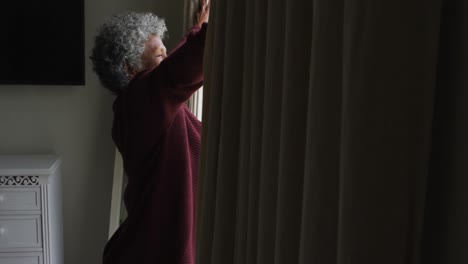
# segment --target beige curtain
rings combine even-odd
[[[206,49],[203,142],[199,191],[197,255],[198,264],[387,264],[432,263],[455,264],[468,263],[468,112],[467,102],[468,30],[468,4],[463,1],[421,0],[362,1],[352,0],[243,0],[235,1],[217,0],[213,2]]]

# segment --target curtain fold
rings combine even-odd
[[[231,261],[234,263],[248,263],[252,241],[248,239],[253,232],[250,227],[249,208],[255,204],[251,202],[252,197],[251,190],[251,182],[248,176],[251,162],[249,153],[253,152],[251,141],[250,134],[255,108],[252,103],[255,100],[252,97],[254,88],[253,83],[255,67],[253,63],[253,56],[256,55],[254,46],[248,46],[254,42],[255,34],[255,12],[254,8],[255,2],[247,0],[244,4],[244,23],[242,27],[243,34],[237,35],[242,39],[242,43],[244,48],[244,52],[241,56],[243,60],[242,68],[237,69],[243,73],[242,84],[237,89],[242,93],[241,110],[235,114],[240,115],[241,120],[239,128],[240,136],[239,146],[240,148],[239,153],[245,153],[245,155],[239,156],[238,165],[239,170],[237,179],[236,200],[236,204],[232,210],[236,212],[235,221],[235,237],[233,249],[234,256]],[[220,261],[224,260],[221,255]]]
[[[277,209],[276,216],[276,225],[275,250],[271,253],[275,254],[275,263],[282,264],[297,263],[299,255],[301,232],[302,196],[304,177],[306,134],[307,104],[309,80],[311,49],[312,6],[313,1],[292,0],[286,2],[286,7],[284,11],[286,13],[284,38],[286,39],[285,46],[282,52],[284,54],[283,73],[282,91],[281,112],[278,117],[281,123],[279,146],[278,184],[276,205]]]
[[[307,128],[307,137],[305,161],[304,183],[303,191],[304,195],[303,202],[302,229],[300,259],[300,264],[319,263],[337,263],[338,230],[340,157],[343,73],[343,0],[334,0],[330,1],[314,1],[313,12],[311,54],[310,81],[309,86]]]
[[[441,1],[413,1],[347,1],[344,7],[343,72],[343,90],[340,161],[340,190],[338,240],[338,263],[417,263],[418,250],[416,246],[419,241],[424,201],[425,178],[428,172],[429,152],[438,52]]]
[[[207,262],[211,262],[210,258],[211,254],[213,239],[213,230],[214,218],[213,214],[216,207],[215,198],[215,194],[217,182],[216,175],[218,165],[216,155],[219,144],[219,133],[221,115],[220,108],[220,104],[212,105],[211,98],[219,98],[222,93],[222,89],[211,89],[211,87],[222,87],[223,81],[220,77],[222,76],[224,68],[222,63],[218,63],[215,68],[211,62],[222,62],[224,55],[224,47],[225,17],[219,14],[225,9],[225,2],[220,2],[216,1],[211,4],[210,20],[219,22],[209,24],[205,45],[204,86],[203,111],[202,144],[200,159],[205,160],[210,152],[210,163],[200,162],[200,170],[197,203],[197,255],[201,256],[203,255]]]
[[[468,110],[463,103],[468,97],[465,87],[466,74],[468,37],[461,37],[468,28],[454,25],[468,25],[462,17],[468,13],[468,5],[461,1],[423,0],[366,1],[348,0],[247,0],[231,1],[215,0],[212,5],[205,60],[205,78],[203,140],[199,196],[197,264],[368,264],[465,263],[467,253],[462,253],[463,246],[468,246],[468,233],[461,220],[468,219],[468,210],[455,211],[468,203],[468,196],[462,190],[468,187],[465,177],[468,148],[463,132],[467,131]],[[444,246],[451,238],[459,243],[453,247]],[[441,186],[437,183],[445,176],[449,176]]]
[[[261,151],[259,159],[259,163],[252,164],[252,166],[259,166],[260,171],[258,175],[260,183],[258,188],[258,225],[257,238],[252,240],[257,243],[257,255],[252,258],[252,263],[274,263],[276,242],[275,244],[277,219],[276,221],[277,209],[276,204],[277,198],[279,167],[279,157],[280,147],[278,143],[280,139],[281,122],[279,120],[282,110],[282,94],[283,72],[284,58],[283,53],[286,41],[284,37],[285,31],[285,15],[283,11],[286,7],[286,1],[267,1],[267,5],[263,6],[267,14],[263,17],[265,25],[264,35],[265,41],[264,47],[265,53],[264,68],[260,65],[264,70],[264,76],[257,76],[257,78],[264,78],[264,87],[258,87],[258,89],[263,89],[263,99],[262,120],[257,123],[262,126],[261,139],[253,144],[260,145]]]
[[[468,2],[460,0],[444,1],[442,14],[441,33],[440,43],[434,118],[430,170],[428,181],[423,247],[423,258],[422,263],[428,264],[449,263],[468,263],[468,206],[468,164],[467,160],[468,154],[468,73]]]

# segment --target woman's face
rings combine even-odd
[[[151,34],[145,44],[145,50],[143,54],[142,55],[142,62],[143,70],[147,70],[152,69],[158,66],[167,56],[166,52],[167,52],[166,48],[163,43],[160,37]]]

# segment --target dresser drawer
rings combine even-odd
[[[0,253],[0,263],[3,264],[43,264],[43,257],[42,253]]]
[[[38,248],[42,247],[41,219],[40,215],[17,215],[13,216],[0,216],[0,251],[5,251],[6,249],[17,248]]]
[[[33,188],[0,188],[0,211],[15,211],[36,210],[41,210],[40,188],[38,187]]]

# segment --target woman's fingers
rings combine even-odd
[[[200,12],[204,10],[205,10],[206,4],[206,0],[200,0],[200,9],[199,7]]]
[[[200,5],[197,13],[196,14],[196,21],[197,25],[201,26],[202,23],[207,22],[208,22],[209,18],[210,6],[211,1],[209,0],[200,0],[199,3]]]
[[[209,11],[210,7],[211,1],[207,0],[201,0],[201,6],[200,10]]]

